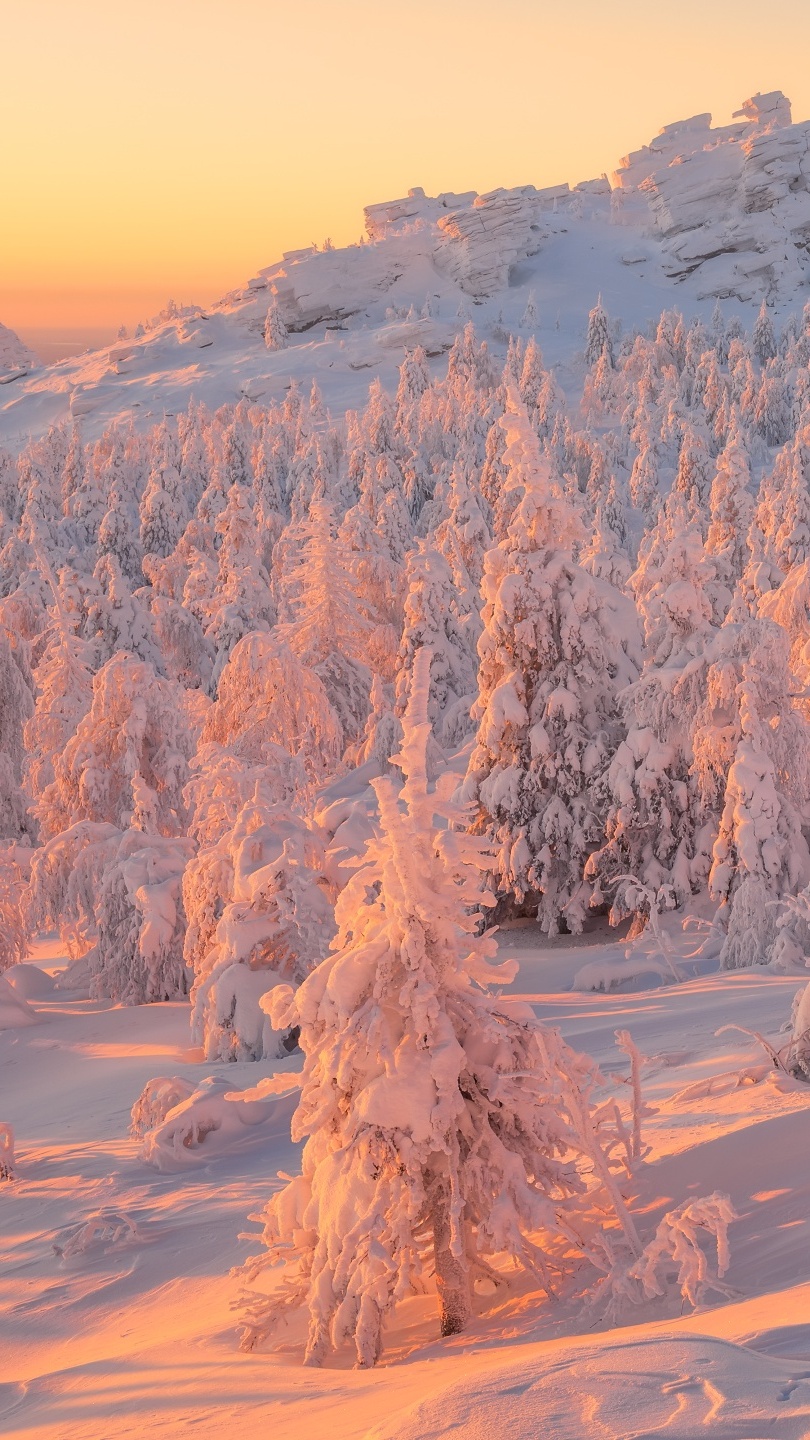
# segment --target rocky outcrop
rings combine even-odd
[[[34,352],[30,350],[13,330],[0,323],[0,383],[5,383],[24,376],[42,363]]]
[[[662,239],[667,273],[676,280],[699,271],[703,294],[751,299],[760,292],[773,297],[810,279],[810,123],[792,124],[789,100],[777,91],[747,99],[730,126],[712,128],[710,115],[704,114],[666,126],[650,144],[624,158],[613,179],[626,200],[635,193],[646,201],[654,232]]]

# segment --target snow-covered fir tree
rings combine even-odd
[[[276,351],[286,348],[288,331],[278,300],[274,298],[267,310],[264,326],[264,339],[267,350]]]
[[[591,896],[584,872],[587,858],[600,841],[603,825],[601,782],[620,736],[616,693],[636,674],[622,641],[616,613],[624,608],[620,593],[594,578],[573,559],[573,547],[584,539],[581,521],[541,453],[520,398],[511,391],[505,413],[507,485],[523,492],[505,539],[487,557],[482,589],[484,632],[479,643],[479,697],[473,712],[479,727],[464,786],[465,797],[476,804],[476,828],[490,837],[495,853],[497,882],[506,895],[535,912],[547,933],[556,933],[563,922],[573,931],[580,931]]]
[[[317,1365],[346,1340],[353,1344],[360,1366],[373,1365],[381,1354],[384,1324],[396,1306],[410,1294],[435,1288],[441,1334],[458,1334],[470,1320],[475,1279],[497,1274],[490,1263],[500,1258],[540,1276],[547,1289],[584,1257],[603,1275],[619,1269],[623,1244],[630,1255],[641,1253],[638,1235],[615,1186],[589,1096],[596,1076],[590,1063],[567,1049],[557,1034],[509,1013],[488,988],[513,978],[515,962],[494,966],[495,945],[476,933],[482,876],[491,863],[481,840],[465,832],[463,807],[429,788],[426,767],[430,655],[425,649],[416,656],[398,763],[405,778],[400,789],[389,776],[374,780],[381,829],[338,901],[333,951],[298,988],[277,984],[263,1002],[276,1029],[298,1028],[305,1066],[292,1137],[303,1140],[302,1170],[271,1198],[262,1215],[266,1254],[245,1267],[251,1279],[268,1266],[284,1266],[284,1283],[270,1295],[248,1295],[244,1338],[247,1348],[275,1335],[287,1316],[301,1309],[308,1317],[306,1362]],[[577,1204],[581,1168],[599,1177],[586,1212]],[[603,1226],[603,1205],[618,1225],[612,1240]],[[579,1210],[575,1226],[567,1218],[571,1206]]]

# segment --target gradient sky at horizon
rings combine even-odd
[[[4,139],[0,149],[0,320],[21,332],[130,324],[160,309],[167,298],[209,303],[291,248],[330,236],[337,245],[356,239],[363,229],[362,207],[421,185],[429,192],[576,181],[612,170],[621,155],[648,142],[664,123],[707,109],[720,124],[754,91],[781,88],[792,98],[794,119],[810,118],[810,9],[805,0],[717,0],[653,7],[641,0],[571,0],[565,9],[541,0],[304,0],[282,5],[270,0],[49,0],[1,1],[4,62]]]

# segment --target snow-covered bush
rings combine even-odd
[[[113,655],[93,678],[91,707],[54,761],[54,781],[45,788],[36,810],[45,835],[51,837],[83,820],[112,824],[124,829],[133,823],[164,835],[181,834],[186,823],[181,791],[188,778],[188,758],[194,741],[184,725],[177,687],[156,675],[152,667],[123,650]]]
[[[127,1005],[182,999],[191,986],[183,955],[185,924],[181,894],[182,873],[194,846],[188,838],[172,839],[130,828],[121,837],[117,849],[105,867],[96,906],[98,940],[91,959],[92,993]]]
[[[334,930],[334,894],[325,873],[324,840],[312,826],[283,806],[271,803],[261,781],[218,846],[222,863],[230,873],[229,895],[208,946],[199,959],[192,999],[192,1033],[195,1043],[202,1045],[207,1059],[242,1060],[282,1055],[295,1045],[295,1033],[274,1034],[259,1003],[263,994],[281,981],[298,983],[326,955]]]
[[[265,1077],[251,1090],[233,1090],[223,1076],[209,1076],[193,1087],[178,1076],[154,1082],[158,1093],[148,1096],[149,1085],[133,1107],[133,1123],[137,1111],[137,1128],[142,1130],[141,1159],[163,1173],[176,1173],[209,1163],[220,1155],[266,1147],[268,1135],[288,1126],[294,1096],[298,1089],[298,1075]],[[173,1093],[179,1098],[165,1109]]]
[[[27,923],[32,932],[58,930],[70,957],[78,961],[90,951],[97,937],[96,907],[106,867],[114,859],[121,837],[121,831],[115,825],[84,820],[77,823],[53,837],[33,852],[30,881],[25,903]]]

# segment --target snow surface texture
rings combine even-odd
[[[388,1334],[387,1362],[370,1374],[351,1370],[350,1351],[319,1373],[300,1368],[300,1335],[293,1329],[279,1352],[245,1355],[234,1348],[232,1303],[237,1285],[227,1274],[257,1242],[238,1239],[247,1211],[263,1204],[274,1170],[294,1171],[298,1161],[285,1124],[243,1127],[238,1150],[199,1147],[199,1161],[165,1173],[143,1162],[140,1138],[126,1138],[128,1108],[146,1082],[171,1073],[204,1095],[211,1066],[187,1051],[187,1006],[180,1004],[125,1009],[57,998],[36,1001],[39,1026],[0,1041],[0,1085],[17,1138],[16,1180],[2,1183],[4,1269],[0,1282],[3,1365],[0,1412],[4,1436],[83,1440],[102,1431],[113,1440],[130,1433],[197,1434],[209,1440],[236,1426],[248,1438],[330,1434],[337,1440],[416,1440],[451,1435],[478,1440],[497,1429],[511,1440],[534,1440],[538,1434],[580,1440],[593,1435],[595,1416],[605,1436],[800,1440],[810,1428],[810,1259],[804,1136],[810,1094],[803,1085],[783,1091],[761,1068],[759,1046],[741,1033],[714,1034],[727,1021],[759,1028],[776,1041],[797,980],[754,973],[714,973],[657,991],[585,996],[568,991],[572,975],[605,939],[545,943],[526,926],[503,934],[500,959],[520,958],[520,975],[505,993],[561,1026],[567,1042],[586,1051],[623,1090],[630,1065],[612,1042],[615,1028],[627,1025],[645,1058],[641,1083],[653,1113],[642,1122],[649,1160],[635,1182],[635,1203],[653,1222],[675,1197],[726,1187],[742,1218],[733,1226],[729,1300],[693,1316],[655,1300],[625,1317],[628,1329],[608,1328],[595,1317],[516,1294],[493,1313],[485,1296],[466,1336],[441,1343],[431,1339],[432,1304],[415,1298]],[[297,1080],[298,1059],[263,1064],[263,1075],[281,1091]],[[227,1066],[228,1090],[250,1095],[258,1065],[252,1062]],[[676,963],[682,966],[693,942],[676,926],[670,931]]]
[[[582,323],[582,297],[602,292],[608,309],[632,326],[675,301],[689,317],[708,296],[787,304],[810,272],[810,121],[792,125],[789,102],[778,92],[747,100],[734,124],[712,129],[709,114],[667,125],[656,138],[621,161],[611,183],[605,176],[581,183],[428,197],[417,187],[407,197],[366,207],[367,242],[347,248],[293,250],[208,309],[171,305],[140,335],[25,377],[33,359],[10,332],[0,330],[0,380],[4,364],[14,384],[0,395],[0,443],[16,446],[27,436],[66,416],[88,417],[91,434],[117,414],[143,419],[184,409],[192,395],[212,406],[246,397],[267,402],[282,395],[291,378],[317,375],[327,404],[335,410],[357,403],[371,372],[390,380],[405,350],[421,344],[430,356],[447,349],[462,313],[474,313],[480,332],[503,325],[515,331],[532,292],[546,352],[554,364],[569,354],[571,332]],[[287,341],[265,345],[266,316],[272,306],[279,311]]]

